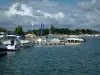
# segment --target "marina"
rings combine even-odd
[[[100,22],[100,0],[0,0],[0,75],[100,75]]]
[[[22,33],[19,35],[12,33],[14,34],[1,33],[0,42],[1,40],[0,51],[0,55],[1,55],[4,57],[0,57],[0,66],[1,64],[0,71],[0,75],[39,75],[78,75],[82,75],[80,74],[87,75],[91,75],[95,74],[100,75],[99,68],[100,70],[99,61],[100,56],[99,58],[100,53],[99,49],[100,41],[100,36],[96,34],[90,35],[82,34],[78,35],[74,34],[75,35],[69,34],[71,35],[65,34],[51,34],[49,31],[49,34],[45,35],[44,36],[42,30],[44,29],[40,30],[40,35],[38,35],[38,36],[34,34],[29,32],[24,34]],[[19,28],[21,28],[20,25]],[[4,54],[5,56],[3,56]],[[22,34],[24,35],[21,35]]]
[[[66,46],[62,45],[50,45],[46,46],[42,45],[36,45],[33,47],[24,48],[19,51],[9,53],[5,56],[4,57],[0,57],[0,75],[27,75],[25,74],[32,75],[48,75],[46,74],[53,75],[67,75],[65,74],[72,75],[91,75],[95,74],[99,75],[100,73],[99,68],[100,70],[100,64],[99,66],[100,59],[99,61],[100,55],[100,37],[96,37],[94,38],[86,38],[88,41],[83,44],[79,45],[73,45],[75,46],[69,45],[71,46],[67,45]]]
[[[84,39],[88,36],[83,37],[85,36],[81,36],[81,37],[78,35],[66,35],[68,36],[64,35],[58,35],[50,34],[46,36],[39,36],[41,37],[37,36],[33,37],[33,34],[28,34],[26,37],[22,38],[21,36],[13,35],[9,34],[11,35],[7,35],[7,34],[2,32],[1,35],[1,40],[3,44],[7,47],[7,51],[16,51],[22,49],[20,48],[33,47],[36,45],[47,45],[45,46],[50,45],[65,45],[63,46],[71,45],[75,46],[73,45],[80,45],[85,43],[89,40]],[[91,38],[91,36],[88,37]],[[98,37],[100,36],[95,36]]]
[[[71,45],[80,45],[85,43],[86,41],[84,37],[80,37],[79,35],[72,35],[66,36],[62,35],[64,36],[59,35],[49,34],[48,36],[36,37],[36,35],[34,39],[34,37],[28,38],[27,36],[25,39],[25,36],[22,40],[21,36],[13,35],[8,35],[2,36],[3,35],[5,34],[2,32],[3,34],[1,35],[1,39],[2,43],[7,47],[7,51],[15,51],[20,50],[21,46],[22,48],[29,47],[34,47],[34,45],[66,45],[64,46]],[[32,34],[29,35],[34,36]]]

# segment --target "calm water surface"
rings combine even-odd
[[[37,46],[29,48],[23,49],[21,49],[21,51],[14,52],[10,53],[6,56],[2,57],[0,57],[0,75],[100,75],[100,38],[86,38],[87,42],[83,44],[76,46]]]

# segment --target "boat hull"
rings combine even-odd
[[[21,45],[19,40],[14,40],[12,45],[11,40],[6,40],[8,41],[4,41],[3,44],[7,47],[7,51],[15,51],[20,50],[20,47]]]
[[[65,45],[80,45],[82,43],[65,43]]]
[[[8,55],[7,54],[7,48],[3,46],[0,46],[0,56]]]
[[[22,47],[30,47],[34,45],[34,42],[27,40],[20,40],[21,46]]]
[[[20,50],[20,45],[16,45],[14,46],[8,45],[10,46],[5,46],[7,47],[7,51],[15,51]]]
[[[21,43],[21,47],[29,47],[33,46],[33,43],[31,42],[27,43]]]

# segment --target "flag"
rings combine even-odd
[[[41,36],[43,34],[44,24],[41,23]]]

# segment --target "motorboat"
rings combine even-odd
[[[45,37],[39,38],[34,42],[37,44],[41,44],[39,45],[43,44],[41,45],[50,44],[59,44],[60,42],[61,41],[57,38],[53,36],[47,36]]]
[[[5,45],[4,46],[0,40],[0,56],[6,55],[7,53],[7,47]]]
[[[59,39],[55,38],[48,40],[48,42],[52,42],[59,43],[61,41]]]
[[[5,36],[4,32],[0,32],[0,39],[4,37]]]
[[[59,42],[65,42],[65,45],[78,45],[86,41],[82,38],[73,37],[69,37],[67,38],[66,38],[63,40]]]
[[[20,40],[21,46],[22,47],[30,47],[34,45],[34,41],[33,43],[32,41],[23,39],[24,40]]]
[[[35,44],[39,44],[40,45],[42,43],[46,42],[46,39],[38,38],[35,42]]]
[[[16,35],[6,35],[5,40],[4,39],[3,43],[7,48],[7,50],[14,51],[20,50],[20,46],[21,46],[20,42]]]
[[[49,35],[45,38],[47,42],[59,43],[60,41],[57,36],[51,35]]]
[[[21,47],[30,47],[34,45],[34,41],[32,41],[28,39],[27,39],[24,37],[19,36],[18,38],[21,44]]]

